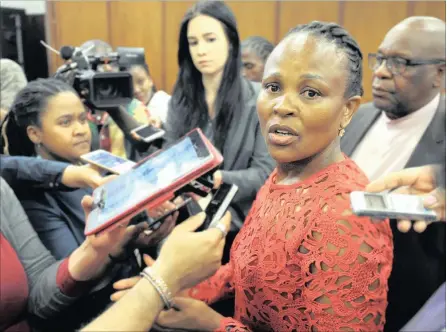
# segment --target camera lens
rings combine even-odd
[[[117,85],[112,81],[106,82],[108,81],[97,82],[99,84],[96,86],[97,92],[97,97],[101,99],[103,99],[117,97],[118,92]]]

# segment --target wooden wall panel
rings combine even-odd
[[[52,24],[52,38],[50,45],[59,50],[63,45],[79,46],[84,42],[93,39],[100,39],[105,41],[109,41],[108,18],[107,3],[94,1],[61,1],[52,3],[52,10],[54,17]],[[53,71],[63,62],[56,56],[52,57],[54,62],[51,67]]]
[[[279,17],[278,16],[279,24],[279,40],[281,40],[289,30],[299,24],[307,23],[316,20],[330,22],[335,22],[339,23],[339,16],[340,2],[332,1],[284,1],[280,2]]]
[[[177,76],[177,51],[180,22],[186,11],[196,2],[194,1],[71,1],[47,1],[48,43],[58,49],[64,45],[78,45],[90,39],[101,39],[109,42],[114,46],[140,46],[146,49],[146,58],[157,86],[161,89],[171,92]],[[426,15],[438,17],[445,20],[445,2],[440,1],[274,1],[226,1],[234,12],[238,23],[241,40],[251,35],[262,35],[276,44],[293,26],[315,20],[336,22],[346,27],[358,41],[365,55],[364,82],[366,102],[371,99],[371,80],[372,74],[367,65],[366,55],[370,52],[375,52],[386,33],[392,26],[410,15]],[[57,56],[49,53],[51,73],[62,63]]]
[[[110,33],[110,42],[114,48],[121,46],[128,47],[144,47],[146,60],[153,79],[157,87],[161,87],[164,85],[163,74],[163,30],[161,29],[163,18],[163,3],[158,1],[146,1],[136,2],[114,1],[109,3],[110,9],[109,25]]]
[[[407,17],[407,2],[376,1],[372,2],[361,1],[351,2],[344,3],[344,26],[354,37],[360,45],[364,58],[363,64],[364,68],[364,74],[363,85],[365,92],[363,101],[366,102],[372,100],[371,82],[372,84],[372,71],[368,68],[367,54],[376,52],[381,42],[388,31],[397,23]]]
[[[180,25],[182,19],[187,10],[196,2],[193,1],[167,1],[165,4],[165,18],[163,28],[165,31],[165,38],[164,42],[165,52],[165,57],[164,59],[165,63],[164,67],[166,79],[164,89],[169,93],[171,93],[177,77],[178,68],[177,61],[178,41]]]
[[[444,1],[414,1],[416,2],[412,2],[413,11],[412,9],[412,15],[423,16],[433,16],[441,19],[445,21],[446,19],[446,2]]]
[[[276,10],[277,4],[273,1],[228,1],[227,3],[232,10],[236,17],[238,26],[238,30],[241,41],[250,36],[261,36],[272,42],[275,42],[276,34]]]

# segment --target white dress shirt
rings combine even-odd
[[[388,118],[383,112],[369,130],[358,145],[351,157],[366,174],[371,182],[376,179],[391,172],[402,170],[409,160],[413,152],[433,118],[437,110],[440,100],[439,93],[435,98],[422,108],[404,117],[393,120]]]

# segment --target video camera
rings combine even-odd
[[[116,52],[104,55],[86,55],[84,50],[67,46],[61,47],[60,54],[66,64],[59,68],[54,77],[66,76],[73,72],[72,85],[79,95],[92,110],[105,110],[119,106],[129,102],[133,97],[133,86],[131,74],[126,70],[134,65],[145,65],[144,48],[138,48],[118,47]],[[98,72],[99,65],[111,65],[119,68],[119,72]]]

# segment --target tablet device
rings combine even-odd
[[[139,163],[130,171],[123,174],[111,181],[96,189],[93,194],[94,202],[94,207],[87,220],[85,231],[85,235],[90,235],[103,230],[118,222],[127,222],[135,215],[144,210],[149,210],[173,198],[175,192],[197,178],[215,168],[222,163],[223,158],[202,133],[201,129],[195,129],[175,143],[164,149],[158,151]]]

